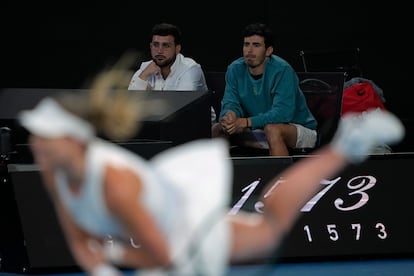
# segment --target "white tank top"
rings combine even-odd
[[[142,158],[127,150],[112,143],[97,139],[89,145],[86,158],[86,176],[80,193],[76,195],[70,192],[66,178],[61,172],[56,175],[58,190],[60,196],[76,222],[88,231],[104,238],[110,236],[127,240],[129,236],[117,219],[110,214],[105,204],[102,189],[104,170],[105,166],[109,164],[134,170],[141,179],[144,186],[141,201],[155,219],[168,242],[179,273],[204,273],[208,275],[221,275],[227,263],[230,239],[228,226],[225,218],[230,202],[232,178],[232,167],[228,152],[228,145],[224,140],[214,139],[196,140],[186,144],[174,147],[157,155],[149,161]],[[140,274],[153,273],[153,270],[142,270]]]

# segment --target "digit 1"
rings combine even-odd
[[[243,193],[247,188],[247,191],[232,208],[229,212],[230,215],[234,215],[241,209],[244,204],[248,199],[257,186],[260,182],[260,177],[259,179],[253,182],[244,188],[242,190]]]
[[[305,225],[304,228],[305,231],[309,242],[312,242],[313,241],[312,238],[310,231],[310,229],[308,225]]]

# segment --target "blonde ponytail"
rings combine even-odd
[[[63,95],[59,101],[61,105],[76,115],[87,121],[95,127],[96,131],[113,140],[124,140],[132,137],[139,130],[140,122],[148,107],[148,103],[146,103],[142,97],[138,97],[136,92],[128,90],[128,86],[134,72],[128,69],[137,61],[137,54],[127,53],[112,67],[103,71],[95,77],[87,94],[71,95]]]

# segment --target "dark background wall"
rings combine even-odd
[[[158,0],[160,1],[86,1],[78,3],[73,1],[42,3],[38,1],[6,1],[1,3],[1,87],[25,87],[80,88],[98,71],[115,60],[124,52],[131,49],[142,51],[144,58],[148,56],[148,34],[153,24],[164,21],[178,24],[184,33],[183,53],[196,59],[205,70],[225,70],[227,65],[241,54],[241,33],[244,26],[254,21],[260,21],[270,24],[276,35],[276,53],[290,62],[297,71],[304,71],[299,50],[326,50],[359,47],[364,76],[374,81],[384,92],[387,107],[411,125],[414,117],[414,110],[410,101],[413,92],[410,83],[413,77],[411,45],[410,39],[412,15],[407,5],[391,2],[369,4],[362,1],[278,1],[266,0],[225,2],[216,0],[187,2]],[[406,140],[404,149],[411,149],[411,144]]]

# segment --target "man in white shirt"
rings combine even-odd
[[[208,89],[203,71],[200,65],[191,58],[184,56],[181,52],[182,47],[181,42],[181,31],[177,26],[167,23],[162,23],[155,25],[152,29],[150,47],[152,59],[141,63],[140,68],[136,71],[131,80],[128,89],[131,90],[169,90],[192,91],[207,91]],[[214,122],[216,117],[214,110],[211,108],[211,118]]]

